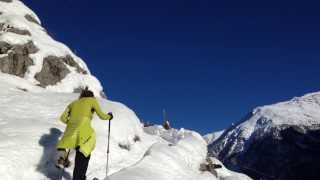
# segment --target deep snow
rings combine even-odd
[[[65,127],[58,119],[67,104],[78,97],[79,94],[43,92],[39,91],[38,93],[24,91],[25,86],[29,86],[34,91],[40,87],[34,87],[26,80],[9,75],[0,73],[0,130],[0,162],[1,160],[0,171],[3,179],[14,180],[57,179],[62,174],[52,165],[52,160],[55,154],[55,144],[63,132]],[[100,99],[100,102],[104,110],[113,112],[115,117],[112,122],[111,137],[110,170],[110,179],[115,180],[133,179],[134,180],[148,180],[151,178],[157,180],[216,179],[212,174],[207,172],[203,173],[199,171],[200,163],[204,162],[207,154],[207,148],[205,140],[197,133],[193,131],[183,129],[179,130],[172,129],[168,131],[164,130],[161,126],[154,126],[144,129],[134,112],[121,103],[113,102],[108,100]],[[97,132],[97,147],[92,155],[88,171],[88,179],[95,177],[102,179],[106,176],[106,155],[107,133],[107,122],[94,118],[93,123],[94,128]],[[249,179],[247,176],[234,173],[224,168],[219,173],[220,178],[229,179],[227,178]],[[72,173],[73,166],[65,170],[64,179],[69,179]],[[119,144],[127,146],[130,150],[120,148]],[[140,137],[140,141],[134,142],[136,136]],[[71,160],[75,154],[72,151]]]

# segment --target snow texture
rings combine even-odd
[[[63,176],[63,179],[70,179],[72,174],[73,166],[67,169],[63,174],[53,166],[53,159],[56,153],[55,148],[56,143],[63,133],[65,126],[57,120],[59,116],[63,111],[66,105],[78,97],[78,94],[62,93],[58,93],[43,91],[41,87],[33,86],[29,81],[11,75],[0,73],[0,126],[1,130],[0,137],[0,171],[3,179],[14,180],[56,179]],[[115,180],[131,179],[148,180],[152,177],[153,179],[170,180],[199,179],[203,180],[208,179],[215,179],[215,176],[207,172],[203,173],[199,171],[200,163],[204,162],[207,154],[206,141],[196,132],[182,129],[178,130],[173,129],[168,131],[164,130],[161,126],[154,126],[147,129],[143,129],[142,125],[134,112],[121,103],[114,102],[100,99],[100,103],[105,111],[110,111],[114,113],[115,118],[112,122],[111,135],[111,145],[109,178]],[[103,179],[106,177],[106,155],[107,133],[107,125],[106,121],[97,120],[96,116],[93,120],[93,126],[97,133],[97,146],[91,158],[87,174],[89,179],[96,177]],[[223,168],[220,177],[231,178],[239,175]],[[120,144],[130,147],[129,149],[120,148]],[[70,159],[73,160],[74,156],[73,150]],[[139,136],[139,140],[135,139]]]

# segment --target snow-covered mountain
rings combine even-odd
[[[55,146],[66,127],[58,119],[67,104],[78,98],[77,88],[86,85],[98,96],[102,90],[100,83],[90,72],[85,63],[71,52],[66,46],[52,39],[41,26],[39,18],[19,0],[0,0],[0,110],[0,169],[1,179],[11,180],[66,179],[70,180],[73,169],[73,165],[63,173],[54,166],[53,159],[56,153]],[[144,128],[140,121],[134,112],[123,104],[99,98],[103,110],[107,112],[113,112],[114,117],[112,121],[110,145],[110,164],[108,180],[192,180],[196,179],[203,180],[213,180],[218,179],[229,180],[233,179],[244,180],[251,180],[245,175],[227,170],[215,157],[209,160],[219,164],[223,167],[211,172],[200,170],[202,166],[207,166],[207,142],[196,132],[182,129],[178,130],[174,129],[166,130],[160,126],[155,126]],[[87,173],[88,179],[96,177],[103,180],[106,176],[106,164],[107,122],[94,118],[92,123],[97,135],[97,143],[96,148],[92,155]],[[71,152],[70,159],[74,159],[75,152]]]
[[[89,70],[83,60],[75,55],[68,47],[61,43],[56,41],[50,37],[45,29],[41,26],[41,22],[37,15],[20,1],[16,0],[0,0],[0,71],[10,74],[18,76],[27,80],[32,84],[37,85],[51,91],[60,92],[69,92],[78,91],[79,88],[89,85],[97,96],[103,95],[102,91],[102,87],[100,83],[95,77],[91,75]]]
[[[204,135],[203,137],[209,145],[210,144],[211,144],[215,141],[222,135],[225,130],[222,130],[218,131]]]
[[[255,109],[245,117],[237,124],[228,129],[215,141],[209,147],[211,152],[221,159],[229,168],[237,169],[248,174],[255,179],[279,179],[283,180],[304,179],[320,179],[320,167],[317,162],[320,160],[320,93],[318,92],[299,97],[296,97],[289,101],[267,106],[259,107]]]

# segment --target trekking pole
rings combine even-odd
[[[61,171],[61,180],[63,179],[63,174],[64,176],[66,166],[69,166],[69,164],[66,164],[66,160],[68,160],[69,155],[70,151],[70,148],[67,152],[66,158],[64,159],[66,159],[65,162],[63,163],[63,167]]]
[[[110,146],[110,139],[111,125],[111,120],[109,120],[108,133],[108,138],[107,153],[107,161],[106,172],[106,176],[108,176],[109,164],[109,158],[110,148],[109,150]]]

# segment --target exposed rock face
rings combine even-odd
[[[43,61],[43,65],[41,71],[35,75],[35,79],[39,81],[41,87],[45,87],[49,85],[54,85],[58,82],[65,78],[68,73],[70,73],[70,71],[64,63],[63,58],[61,58],[53,56],[47,56]]]
[[[31,34],[28,30],[24,30],[16,28],[12,26],[8,25],[4,23],[0,23],[0,31],[3,31],[15,33],[21,35],[26,35],[31,36]]]
[[[0,54],[7,54],[8,52],[12,47],[11,45],[5,42],[1,41],[0,42]]]
[[[78,63],[75,62],[73,58],[69,55],[68,55],[65,57],[60,59],[68,65],[72,67],[76,68],[77,72],[81,73],[82,74],[87,74],[87,71],[86,71],[80,67]]]
[[[72,67],[76,68],[77,72],[81,73],[82,74],[87,74],[87,71],[83,70],[74,60],[70,55],[65,56],[67,57],[62,57],[50,56],[46,57],[43,62],[43,66],[40,72],[35,75],[35,79],[39,81],[41,87],[45,87],[49,85],[54,85],[59,82],[64,78],[70,73],[70,71],[66,65],[66,64]],[[73,90],[78,92],[78,89]]]
[[[207,171],[211,173],[216,177],[218,177],[218,174],[216,170],[221,168],[223,167],[219,164],[214,164],[214,158],[209,156],[209,157],[206,158],[206,162],[201,164],[200,163],[200,168],[199,170],[203,172]]]
[[[245,152],[236,154],[224,160],[224,162],[230,166],[239,168],[240,171],[255,179],[262,179],[267,180],[271,179],[284,180],[315,180],[320,178],[320,168],[319,164],[320,160],[320,130],[311,130],[304,133],[293,127],[291,127],[284,130],[273,129],[271,134],[267,134],[266,136],[254,139],[250,147]],[[278,134],[281,136],[276,139],[273,134]]]
[[[24,45],[11,45],[5,42],[0,42],[0,55],[4,55],[4,56],[0,58],[0,70],[4,73],[12,74],[17,76],[24,77],[24,76],[27,71],[29,66],[33,65],[33,61],[29,56],[29,54],[37,53],[38,49],[37,48],[31,41]]]
[[[11,0],[0,0],[0,2],[5,2],[9,3],[13,1]]]
[[[34,64],[32,59],[29,56],[29,54],[33,54],[37,52],[38,48],[34,45],[32,41],[31,41],[24,45],[12,45],[5,42],[0,42],[0,55],[4,55],[0,59],[0,70],[4,73],[15,75],[23,78],[28,69],[28,67]],[[54,85],[58,82],[62,80],[70,71],[66,65],[66,64],[70,66],[75,68],[79,73],[84,74],[88,74],[85,70],[80,67],[70,55],[65,56],[67,57],[61,57],[49,56],[43,59],[43,66],[41,72],[37,73],[35,77],[40,83],[40,87],[45,87],[49,85]]]
[[[29,14],[26,14],[24,17],[30,22],[32,22],[40,25],[40,24],[34,17]]]
[[[27,55],[36,53],[38,50],[38,49],[34,44],[32,41],[30,41],[27,43],[23,45],[11,45],[5,42],[0,41],[0,54],[8,54],[13,53]]]
[[[220,159],[229,168],[240,171],[250,176],[254,179],[265,180],[273,179],[280,180],[315,180],[320,179],[320,168],[319,164],[320,160],[320,92],[317,92],[294,98],[288,101],[266,106],[256,108],[239,122],[228,129],[215,141],[208,147],[211,153]]]

